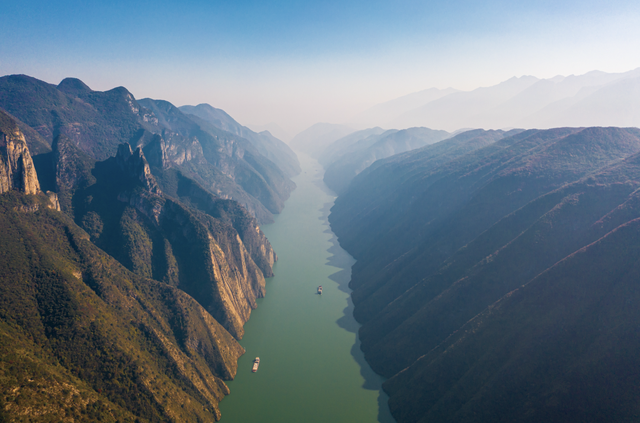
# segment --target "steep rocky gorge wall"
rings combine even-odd
[[[6,192],[13,189],[29,194],[34,194],[40,191],[40,187],[34,165],[25,140],[24,136],[15,123],[4,112],[0,111],[0,193]]]
[[[230,392],[223,381],[235,377],[238,357],[245,352],[237,342],[258,298],[265,295],[265,276],[271,276],[275,253],[253,217],[236,202],[217,198],[193,181],[183,176],[181,198],[169,197],[160,188],[141,149],[121,144],[115,157],[99,162],[80,150],[69,137],[60,134],[53,143],[53,151],[40,155],[34,166],[24,137],[11,117],[0,112],[0,172],[5,189],[0,197],[0,341],[1,392],[0,407],[11,416],[26,416],[35,421],[79,419],[82,413],[95,420],[110,419],[156,421],[219,421],[218,402]],[[44,195],[38,187],[52,188]]]

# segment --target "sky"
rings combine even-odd
[[[218,1],[214,0],[148,1],[40,0],[0,1],[0,75],[26,74],[56,85],[66,77],[78,77],[95,90],[105,90],[124,85],[137,98],[165,99],[176,105],[207,103],[224,110],[245,126],[275,123],[293,135],[317,122],[342,123],[375,104],[432,87],[467,90],[496,84],[514,76],[533,75],[540,78],[585,73],[592,70],[623,72],[640,67],[640,3],[636,0],[545,0],[529,1],[507,0],[395,0]]]

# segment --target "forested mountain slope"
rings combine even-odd
[[[637,270],[637,221],[640,215],[637,191],[640,186],[640,130],[633,128],[562,128],[505,134],[478,130],[439,143],[378,161],[355,178],[347,191],[338,198],[329,219],[342,245],[358,260],[352,270],[353,299],[365,358],[377,372],[391,378],[385,385],[393,413],[400,422],[431,421],[596,421],[612,409],[611,421],[623,421],[636,413],[632,393],[639,380],[635,373],[624,374],[622,368],[639,368],[637,345],[630,339],[640,316],[623,306],[625,295],[633,302]],[[606,387],[595,387],[600,380]]]
[[[140,146],[133,151],[128,143],[119,144],[115,157],[96,161],[64,134],[56,135],[50,152],[32,158],[19,122],[0,109],[0,285],[0,416],[15,421],[146,421],[150,422],[219,420],[218,403],[229,391],[223,381],[234,378],[237,359],[245,351],[236,341],[243,336],[243,326],[256,304],[255,299],[265,294],[265,277],[272,276],[271,267],[277,257],[254,218],[235,201],[217,197],[175,168],[160,170],[161,184],[157,182]]]

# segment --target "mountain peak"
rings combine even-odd
[[[77,96],[91,92],[91,88],[87,86],[84,82],[77,78],[68,77],[68,78],[63,79],[57,87],[61,91],[65,93],[73,96]]]

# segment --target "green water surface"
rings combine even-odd
[[[227,383],[232,393],[220,403],[223,423],[316,422],[354,423],[393,422],[386,405],[387,397],[380,389],[382,378],[372,372],[364,360],[356,335],[358,325],[352,317],[352,306],[347,285],[354,260],[339,247],[326,219],[335,198],[322,183],[322,168],[314,159],[298,154],[304,171],[294,179],[297,186],[281,214],[275,217],[275,223],[261,227],[280,258],[273,268],[276,277],[267,279],[267,297],[258,300],[258,306],[245,326],[245,334],[241,342],[247,353],[239,359],[236,379]],[[258,373],[251,373],[252,362],[258,355],[261,360]],[[323,285],[323,295],[316,295],[316,287]]]

